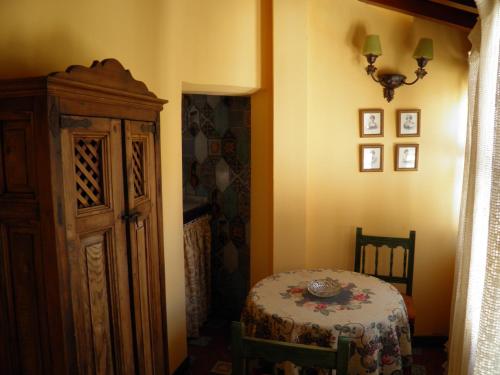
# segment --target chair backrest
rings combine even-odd
[[[336,369],[336,375],[347,375],[348,361],[350,357],[351,347],[350,339],[343,337],[339,337],[337,352],[330,348],[308,345],[296,344],[278,341],[249,337],[244,335],[244,325],[239,322],[232,322],[232,375],[246,375],[246,359],[262,359],[268,362],[275,363],[280,363],[285,361],[289,361],[304,368],[311,368]]]
[[[416,231],[410,231],[408,238],[388,237],[375,236],[367,235],[363,235],[361,227],[356,228],[356,239],[355,260],[354,271],[368,274],[365,269],[367,246],[371,245],[375,248],[374,265],[374,273],[369,275],[374,276],[390,283],[402,284],[406,284],[406,295],[411,296],[412,294],[415,247]],[[379,258],[380,248],[384,246],[390,249],[389,258],[389,274],[380,274],[379,269]],[[394,259],[395,251],[402,249],[403,255],[402,275],[394,276]]]

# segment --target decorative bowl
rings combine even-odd
[[[320,279],[314,280],[309,283],[307,288],[310,293],[315,296],[323,298],[332,297],[338,294],[341,290],[341,286],[339,282],[330,278]]]

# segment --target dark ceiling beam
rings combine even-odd
[[[400,12],[417,17],[419,17],[467,30],[471,30],[476,21],[477,15],[463,10],[447,6],[442,4],[424,0],[358,0],[366,3]]]
[[[478,14],[478,11],[475,3],[474,0],[428,0],[435,3],[440,3],[446,6],[454,8],[463,10],[470,13],[477,14]]]

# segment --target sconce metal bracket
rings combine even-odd
[[[374,64],[377,58],[377,56],[369,54],[365,56],[369,65],[365,69],[368,75],[370,75],[374,81],[380,84],[383,88],[383,94],[385,99],[389,102],[393,100],[396,88],[398,88],[403,85],[414,85],[419,79],[423,79],[428,72],[424,69],[428,61],[427,59],[422,57],[417,59],[418,69],[415,71],[416,79],[410,82],[406,82],[406,76],[398,73],[386,74],[381,74],[376,77],[375,73],[377,69]]]

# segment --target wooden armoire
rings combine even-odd
[[[35,78],[0,81],[0,374],[57,374],[167,374],[168,368],[164,265],[162,226],[159,126],[159,113],[166,101],[159,99],[116,60],[109,59],[93,63],[91,67],[71,66],[66,71]]]

